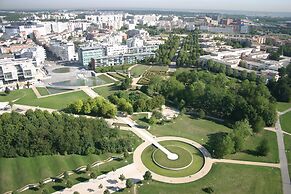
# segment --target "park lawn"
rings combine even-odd
[[[94,155],[85,156],[75,155],[71,155],[63,156],[59,155],[49,156],[43,156],[24,158],[26,157],[10,158],[0,158],[0,194],[10,190],[18,189],[30,183],[37,183],[41,180],[52,176],[56,176],[65,171],[70,170],[76,169],[80,166],[89,164],[99,160],[103,160],[109,157],[108,153],[107,155],[100,155],[102,156]]]
[[[180,116],[171,122],[170,123],[166,123],[163,125],[153,125],[149,131],[153,134],[157,136],[177,136],[187,138],[195,141],[203,145],[207,143],[208,139],[208,135],[220,132],[229,132],[232,130],[231,129],[221,124],[218,124],[212,121],[201,119],[194,119],[187,115],[182,115],[184,116]]]
[[[117,73],[107,73],[107,74],[116,79],[120,81],[124,80],[126,77],[121,75]]]
[[[224,158],[238,160],[262,162],[279,163],[279,157],[277,141],[276,133],[269,131],[264,131],[259,134],[254,135],[247,138],[244,144],[244,150],[235,154],[232,154],[224,157]],[[257,147],[264,138],[267,139],[268,143],[269,143],[270,151],[267,156],[258,156],[256,152]]]
[[[6,102],[13,101],[17,99],[19,99],[27,95],[27,93],[30,93],[28,92],[32,90],[28,89],[20,89],[22,90],[17,90],[11,91],[9,95],[7,95],[3,92],[0,93],[0,101],[2,102]]]
[[[277,110],[280,112],[282,112],[290,108],[291,108],[291,103],[281,102],[277,102]]]
[[[146,113],[141,113],[137,114],[133,114],[132,117],[132,118],[138,125],[148,127],[149,125],[147,122],[148,114]]]
[[[214,190],[214,194],[230,194],[234,193],[239,194],[282,194],[282,186],[281,179],[280,170],[275,168],[262,167],[242,165],[232,164],[214,164],[210,172],[203,178],[194,182],[185,184],[167,184],[153,181],[148,184],[138,185],[136,194],[149,194],[149,193],[156,194],[201,194],[205,193],[202,189],[206,188],[211,186]],[[133,190],[125,190],[119,194],[135,194]]]
[[[146,70],[150,68],[150,66],[144,65],[138,65],[136,66],[131,69],[131,75],[134,77],[140,77]]]
[[[110,85],[112,86],[97,87],[93,89],[96,93],[104,97],[105,98],[106,98],[111,95],[114,94],[114,93],[119,91],[119,86],[115,85]]]
[[[291,136],[287,135],[284,135],[284,141],[286,153],[287,161],[288,159],[288,165],[289,175],[291,178]]]
[[[166,72],[169,68],[168,66],[156,65],[158,66],[153,66],[148,70],[151,71],[162,71]]]
[[[73,92],[69,93],[61,94],[55,96],[51,96],[43,98],[39,98],[39,99],[35,96],[34,92],[30,89],[31,90],[26,90],[25,95],[14,103],[19,104],[33,106],[37,106],[41,107],[54,109],[58,109],[58,110],[66,108],[68,105],[80,99],[86,99],[90,97],[82,91]]]
[[[97,77],[106,82],[106,84],[110,83],[114,83],[116,81],[113,80],[105,74],[101,74],[103,75],[100,75]]]
[[[291,133],[291,111],[285,114],[280,116],[280,123],[283,131],[285,131],[289,133]]]
[[[36,88],[42,97],[43,96],[49,95],[49,92],[46,87],[36,87]]]

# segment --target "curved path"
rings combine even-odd
[[[213,162],[211,158],[210,154],[203,146],[198,143],[191,140],[179,137],[174,137],[171,136],[167,137],[161,137],[154,139],[157,141],[161,141],[172,140],[184,142],[189,144],[195,147],[203,154],[204,158],[204,164],[202,168],[196,173],[192,175],[184,177],[169,177],[160,175],[153,172],[151,172],[152,174],[152,178],[157,181],[174,184],[187,183],[195,181],[205,176],[211,169]],[[144,166],[144,165],[141,158],[142,152],[153,143],[146,141],[139,146],[138,146],[134,152],[133,159],[135,165],[140,173],[144,173],[149,170]]]

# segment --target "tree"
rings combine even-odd
[[[95,179],[97,178],[97,176],[93,171],[90,175],[90,178]]]
[[[126,188],[131,188],[133,185],[134,184],[132,180],[131,179],[127,179],[126,182]]]
[[[143,176],[144,180],[145,180],[147,181],[152,180],[152,175],[150,171],[146,171],[144,175]]]
[[[110,192],[107,188],[106,190],[104,190],[103,194],[110,194]]]
[[[97,187],[100,189],[104,188],[103,187],[103,185],[101,184]]]
[[[253,126],[253,130],[255,133],[259,133],[264,129],[265,123],[263,119],[261,118],[263,117],[257,117],[257,120],[256,118],[255,122]]]
[[[19,89],[19,84],[17,82],[16,87],[18,91]]]
[[[122,90],[126,90],[130,88],[132,83],[132,78],[127,77],[122,81],[120,86]]]
[[[7,87],[5,87],[5,91],[4,91],[6,95],[9,95],[10,93],[10,89]]]
[[[72,181],[71,180],[67,180],[66,186],[67,188],[71,188],[73,185]]]
[[[157,123],[157,119],[153,116],[149,119],[148,123],[151,125],[153,125]]]
[[[79,113],[81,112],[83,105],[83,101],[81,100],[76,101],[73,105],[74,111],[74,112]]]
[[[209,143],[213,151],[213,153],[214,157],[219,158],[223,158],[223,156],[233,153],[234,153],[235,149],[235,144],[232,138],[231,134],[223,134],[219,133],[211,136],[210,139]]]
[[[47,189],[43,189],[42,192],[42,194],[50,194],[50,193]]]
[[[68,180],[69,176],[68,170],[67,172],[66,170],[63,174],[63,178],[66,180]]]
[[[265,139],[263,139],[258,146],[256,150],[258,154],[259,155],[263,156],[267,156],[270,150],[269,144],[267,140]]]
[[[205,118],[206,115],[205,114],[204,110],[200,109],[199,109],[198,113],[198,117],[202,119]]]
[[[92,167],[91,164],[87,164],[86,169],[87,172],[91,171]]]
[[[209,194],[214,193],[214,191],[213,187],[205,187],[207,188],[203,188],[202,190],[207,193]]]
[[[30,88],[30,82],[28,80],[26,84],[27,88]]]
[[[80,194],[80,193],[76,191],[75,190],[73,194]]]
[[[123,181],[126,179],[124,175],[122,173],[119,177],[120,180]]]
[[[129,154],[126,150],[123,155],[124,159],[127,159],[129,156]]]

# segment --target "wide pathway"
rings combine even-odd
[[[143,179],[143,174],[138,172],[138,171],[135,164],[130,164],[126,166],[118,169],[116,171],[112,171],[107,174],[101,175],[99,176],[95,179],[91,179],[88,181],[74,185],[72,188],[67,188],[61,191],[58,191],[53,194],[71,194],[75,192],[76,191],[82,194],[103,194],[104,190],[108,189],[111,193],[118,191],[124,188],[126,188],[126,184],[125,186],[126,181],[123,181],[119,180],[119,177],[122,173],[128,180],[128,178],[132,179],[134,183],[136,183]],[[99,184],[103,184],[103,188],[99,188]]]
[[[99,96],[96,92],[89,87],[82,87],[82,91],[86,93],[90,98],[95,98]]]
[[[286,155],[283,133],[280,123],[280,122],[279,118],[275,125],[276,130],[277,140],[279,152],[280,165],[282,181],[283,185],[283,193],[286,194],[291,194],[291,187],[289,174],[288,167],[288,163]]]
[[[212,159],[213,162],[218,163],[225,163],[236,164],[247,165],[260,166],[265,167],[280,168],[280,164],[274,163],[269,163],[259,162],[245,161],[237,160],[221,159]]]

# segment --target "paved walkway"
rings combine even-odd
[[[31,88],[35,94],[37,98],[43,97],[41,95],[35,86],[32,86]]]
[[[104,73],[104,75],[108,77],[114,81],[117,82],[119,82],[119,80],[113,77],[107,73]]]
[[[91,179],[88,181],[74,185],[72,188],[68,188],[61,191],[56,192],[53,194],[71,194],[75,192],[76,191],[82,194],[103,194],[104,190],[108,189],[111,193],[113,193],[122,189],[126,188],[126,184],[125,186],[126,181],[123,181],[119,180],[119,176],[122,174],[127,178],[131,179],[136,183],[143,179],[143,174],[138,172],[135,164],[131,164],[124,167],[120,168],[113,172],[114,171],[112,171],[107,174],[101,175],[99,176],[95,179]],[[101,190],[99,187],[100,183],[101,185],[102,183],[103,187]]]
[[[288,109],[282,112],[277,112],[280,114],[278,115],[283,115],[291,111],[291,108]]]
[[[202,169],[198,172],[192,175],[184,177],[169,177],[160,175],[153,172],[151,172],[152,174],[152,178],[157,181],[166,183],[175,184],[187,183],[195,181],[203,177],[208,174],[211,169],[213,162],[210,156],[210,153],[201,145],[191,140],[179,137],[160,137],[155,139],[157,140],[155,141],[163,141],[170,140],[181,141],[189,144],[194,146],[195,147],[200,150],[203,155],[205,160]],[[144,165],[141,158],[142,153],[144,149],[145,149],[152,144],[151,143],[146,141],[139,146],[137,148],[134,152],[133,160],[138,170],[138,173],[142,173],[143,174],[148,170]]]
[[[267,163],[259,162],[245,161],[237,160],[221,159],[212,159],[213,162],[218,163],[227,163],[234,164],[249,165],[260,166],[267,167],[280,168],[280,164],[274,163]]]
[[[279,152],[280,165],[282,181],[283,185],[283,193],[286,194],[290,194],[291,192],[291,187],[289,174],[288,167],[288,162],[287,160],[285,147],[283,133],[282,129],[281,128],[280,121],[279,118],[275,125],[276,130],[277,140]]]
[[[90,97],[93,98],[95,98],[99,96],[96,92],[89,87],[83,87],[82,90],[84,92]]]

